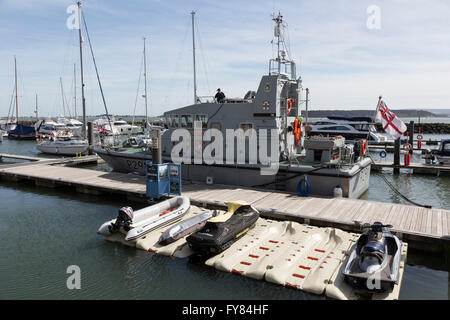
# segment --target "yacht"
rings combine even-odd
[[[438,164],[445,165],[450,165],[450,139],[442,139],[438,150],[436,153],[436,159]]]
[[[63,123],[56,122],[52,120],[41,120],[36,123],[36,129],[37,133],[46,136],[64,137],[68,137],[72,136],[71,132],[68,129]]]
[[[15,93],[16,115],[16,123],[15,127],[10,127],[7,131],[8,135],[8,139],[21,140],[32,140],[36,139],[36,134],[34,126],[27,125],[19,122],[19,114],[18,91],[17,72],[17,68],[16,57],[14,57],[15,73]]]
[[[14,119],[13,117],[13,119],[1,120],[0,121],[0,130],[1,132],[3,137],[7,137],[8,135],[8,131],[13,130],[16,128],[16,123]]]
[[[40,152],[49,154],[67,156],[83,155],[87,153],[89,146],[88,141],[84,140],[72,138],[59,138],[61,139],[54,138],[49,139],[51,140],[44,141],[36,145],[36,147]]]
[[[261,78],[257,91],[240,99],[219,103],[212,101],[202,103],[195,95],[194,104],[165,112],[167,129],[162,133],[159,146],[163,162],[171,162],[182,163],[182,177],[187,180],[247,187],[257,187],[296,192],[300,195],[333,196],[335,189],[339,186],[344,197],[359,198],[369,187],[371,160],[365,156],[365,147],[361,148],[361,144],[346,144],[344,137],[329,137],[311,136],[305,140],[304,128],[301,124],[300,102],[303,89],[301,78],[296,76],[295,62],[286,53],[288,48],[284,42],[284,26],[282,15],[273,18],[275,22],[275,40],[278,48],[276,57],[269,60],[269,72]],[[146,160],[152,161],[152,153],[150,148],[107,148],[94,148],[94,152],[104,159],[113,170],[145,175]],[[219,152],[219,146],[223,146],[223,153]]]
[[[360,116],[343,116],[337,115],[335,116],[329,116],[325,119],[317,121],[311,125],[311,129],[308,134],[311,135],[319,135],[332,137],[337,136],[343,136],[348,141],[356,141],[360,139],[367,139],[369,143],[381,143],[394,142],[378,132],[373,124],[372,118]]]
[[[58,118],[58,122],[63,124],[71,133],[74,136],[81,136],[82,129],[83,127],[83,123],[80,121],[79,120],[70,118],[71,119],[63,118]]]

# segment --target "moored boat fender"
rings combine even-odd
[[[254,225],[259,217],[259,213],[252,206],[245,204],[233,202],[228,202],[227,204],[229,208],[227,213],[225,215],[214,218],[207,222],[203,228],[186,238],[186,240],[191,248],[198,253],[206,255],[217,254],[225,250],[229,247],[236,241],[246,234]],[[224,221],[222,220],[228,218]]]
[[[298,181],[297,188],[296,187],[297,193],[298,195],[304,197],[309,196],[311,193],[311,185],[306,175],[305,177]]]

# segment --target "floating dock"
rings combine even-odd
[[[265,189],[258,189],[214,184],[210,185],[198,182],[184,182],[182,187],[183,195],[188,196],[192,204],[207,208],[226,208],[225,201],[243,201],[250,204],[263,213],[264,217],[279,220],[287,220],[320,227],[333,227],[352,232],[361,232],[362,224],[378,221],[393,225],[392,232],[405,241],[412,247],[428,251],[441,252],[450,245],[450,211],[442,209],[430,209],[412,206],[354,199],[332,198],[300,197],[296,194]],[[78,158],[54,159],[24,163],[5,165],[0,166],[0,178],[16,181],[33,181],[36,185],[48,187],[69,186],[77,192],[94,194],[98,195],[105,194],[123,195],[129,200],[147,202],[145,177],[131,174],[126,174],[85,169],[66,166],[79,163],[97,161],[96,155]]]
[[[392,162],[375,162],[375,164],[371,166],[371,170],[380,170],[384,168],[389,168],[410,169],[413,173],[428,174],[439,176],[450,176],[450,166],[426,164],[418,163],[411,163],[407,166],[403,164],[396,165]]]
[[[345,282],[342,273],[352,248],[360,235],[333,228],[320,228],[289,221],[276,221],[268,219],[259,218],[253,227],[241,238],[226,250],[206,260],[205,264],[218,270],[272,283],[299,290],[340,300],[358,299],[385,300],[396,300],[399,296],[407,253],[407,244],[403,242],[401,258],[399,282],[389,291],[379,293],[369,294],[365,291],[359,291],[354,289]],[[134,242],[128,242],[124,240],[124,235],[118,233],[105,237],[108,241],[117,242],[153,253],[179,258],[185,258],[194,254],[184,237],[166,246],[158,245],[159,236],[172,226],[167,226],[153,231]],[[190,210],[183,219],[186,219],[202,211],[199,207],[191,206]]]

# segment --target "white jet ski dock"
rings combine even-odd
[[[205,261],[205,264],[218,270],[272,283],[299,290],[340,300],[354,299],[393,300],[398,299],[400,291],[407,253],[407,244],[403,243],[401,257],[399,281],[391,291],[369,294],[354,289],[344,281],[342,270],[345,265],[351,249],[358,238],[359,234],[346,232],[335,228],[321,228],[290,221],[277,221],[259,218],[253,228],[231,246],[221,253]],[[156,254],[179,258],[186,258],[195,254],[190,248],[184,237],[166,246],[158,245],[159,237],[171,226],[167,226],[149,233],[135,242],[126,241],[123,234],[118,233],[105,237],[108,241],[117,242]],[[192,206],[190,210],[182,219],[187,219],[202,211],[200,207]]]

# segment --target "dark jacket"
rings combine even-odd
[[[218,100],[216,101],[220,103],[224,102],[225,96],[226,95],[222,92],[217,92],[215,96],[215,99]]]

